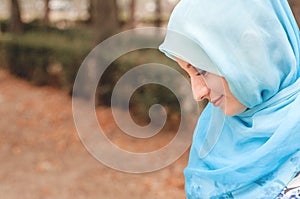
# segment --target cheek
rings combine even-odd
[[[231,116],[236,115],[246,110],[246,107],[238,101],[238,100],[231,92],[228,85],[227,81],[223,78],[222,81],[223,93],[225,96],[225,102],[223,105],[223,107],[221,107],[223,111],[226,115]]]
[[[198,92],[202,89],[203,85],[203,84],[200,80],[200,78],[195,78],[191,77],[190,81],[192,89],[192,90],[194,94]]]
[[[215,76],[217,75],[210,74],[209,76],[208,74],[206,78],[205,76],[205,81],[208,87],[216,94],[221,94],[226,95],[226,82],[219,76]]]

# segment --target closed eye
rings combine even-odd
[[[193,68],[196,70],[196,74],[194,75],[198,76],[202,75],[203,76],[207,74],[207,71],[199,69],[195,67],[188,63],[186,66],[188,68],[192,67]]]
[[[207,71],[196,68],[195,68],[197,72],[196,76],[197,74],[197,76],[201,75],[204,76],[207,72]]]

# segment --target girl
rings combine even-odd
[[[209,103],[200,116],[193,138],[188,166],[184,170],[186,182],[185,187],[187,199],[210,198],[266,199],[271,198],[300,198],[300,191],[296,176],[300,169],[300,65],[299,61],[300,51],[299,29],[288,4],[287,0],[181,0],[174,10],[169,21],[166,37],[160,48],[165,54],[177,62],[190,76],[193,93],[196,100],[208,99]]]

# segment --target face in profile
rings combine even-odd
[[[188,63],[178,58],[176,58],[177,63],[180,65],[183,70],[185,70],[190,77],[193,94],[195,100],[198,101],[205,99],[209,100],[213,105],[221,108],[225,115],[232,116],[240,113],[246,110],[246,107],[237,100],[230,90],[227,82],[225,78],[218,75],[214,74],[198,69],[197,69]]]

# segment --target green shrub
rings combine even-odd
[[[61,30],[51,27],[43,26],[39,26],[37,21],[27,26],[27,32],[22,35],[15,35],[7,33],[0,35],[0,51],[2,56],[0,56],[1,64],[5,61],[7,66],[12,73],[29,81],[37,85],[52,85],[71,92],[77,72],[82,62],[92,48],[92,29],[75,28],[66,30]],[[112,92],[117,81],[129,70],[141,64],[154,63],[159,63],[171,66],[171,67],[178,68],[177,64],[166,57],[157,50],[145,49],[127,53],[116,60],[107,68],[100,81],[96,96],[98,104],[110,106]],[[130,108],[140,120],[149,121],[148,114],[149,108],[154,104],[160,104],[166,106],[167,114],[178,114],[180,109],[178,101],[173,93],[163,86],[153,85],[147,85],[136,90],[130,100]],[[88,85],[83,86],[83,94],[88,89]],[[160,78],[166,78],[168,74],[160,74]],[[159,75],[157,74],[141,74],[144,75]],[[176,81],[171,79],[168,81]]]
[[[157,50],[153,49],[145,49],[143,50],[133,51],[122,56],[113,62],[106,70],[103,75],[99,83],[98,92],[99,104],[110,106],[111,104],[111,98],[112,92],[118,80],[127,72],[137,66],[144,64],[157,63],[166,65],[178,70],[180,69],[177,64],[169,59],[164,55]],[[175,95],[167,88],[163,86],[155,84],[148,84],[138,88],[133,94],[130,99],[130,109],[135,113],[135,117],[138,117],[142,120],[149,122],[148,113],[149,109],[152,105],[157,104],[163,105],[166,109],[168,114],[178,114],[180,111],[179,103]],[[169,74],[167,73],[160,73],[157,71],[153,71],[153,73],[149,74],[140,73],[138,78],[148,77],[160,81],[163,79],[167,79]],[[125,102],[129,99],[121,98],[125,95],[120,94],[118,97],[120,108],[127,108],[128,104]],[[171,84],[177,80],[170,78],[168,80]],[[126,93],[130,91],[124,90],[122,91]]]
[[[71,89],[75,78],[76,73],[80,65],[84,58],[88,53],[91,47],[91,42],[88,40],[89,36],[75,39],[74,32],[64,32],[58,33],[58,29],[57,32],[49,32],[43,31],[27,32],[22,35],[5,34],[0,37],[2,49],[5,53],[5,62],[11,72],[20,77],[28,80],[38,85],[53,84],[62,88]],[[57,78],[55,83],[52,78]],[[56,69],[52,69],[56,67]]]
[[[10,21],[6,19],[2,19],[1,21],[0,19],[0,32],[3,33],[8,31],[9,22]]]

